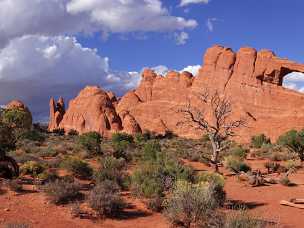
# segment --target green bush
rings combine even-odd
[[[271,144],[271,142],[269,138],[265,135],[263,134],[259,134],[261,135],[253,136],[251,139],[251,145],[255,148],[260,148],[264,145]]]
[[[114,133],[112,136],[112,142],[115,143],[113,144],[118,143],[122,141],[126,141],[130,143],[133,143],[133,136],[126,133]]]
[[[37,176],[45,171],[46,167],[40,163],[35,161],[27,161],[29,162],[25,162],[20,168],[21,173],[24,175],[31,175],[33,177],[37,177]]]
[[[227,156],[226,158],[225,156],[224,163],[225,167],[230,169],[232,171],[236,173],[243,172],[247,172],[251,170],[251,167],[242,161],[242,159],[232,156]]]
[[[20,137],[20,139],[24,139],[32,141],[42,142],[45,141],[46,138],[45,135],[40,132],[36,130],[29,130],[31,131],[27,131],[23,133]]]
[[[146,161],[156,161],[160,159],[162,159],[163,153],[161,151],[161,147],[160,143],[156,140],[155,140],[145,143],[142,150],[142,159]]]
[[[3,123],[0,120],[0,153],[1,155],[5,155],[5,153],[16,148],[16,140],[14,135],[13,132],[12,128],[10,128],[7,124]]]
[[[214,183],[219,186],[224,187],[225,181],[224,177],[220,174],[211,172],[205,172],[201,174],[198,177],[198,181],[197,181],[198,183],[203,182]]]
[[[78,142],[83,148],[87,150],[87,152],[91,155],[96,155],[101,154],[101,145],[100,147],[101,141],[101,136],[99,133],[95,132],[90,132],[83,134],[78,137]]]
[[[84,179],[88,179],[92,177],[93,173],[93,169],[89,166],[89,164],[75,157],[69,157],[62,161],[61,167],[66,169],[71,172],[78,178]]]
[[[40,149],[40,151],[38,153],[39,156],[44,157],[56,157],[58,154],[58,152],[54,149],[52,147],[48,146],[49,147]]]
[[[169,197],[164,203],[166,217],[174,224],[178,224],[184,227],[208,227],[211,221],[212,216],[217,208],[223,205],[225,200],[225,193],[222,187],[214,184],[215,183],[208,183],[206,182],[198,184],[193,184],[183,181],[179,181],[176,185]]]
[[[133,136],[130,135],[125,133],[116,133],[112,135],[112,145],[114,150],[114,154],[113,155],[117,158],[123,158],[127,160],[128,161],[132,159],[132,155],[130,154],[134,140],[133,142]]]
[[[249,150],[244,149],[242,146],[235,146],[237,147],[233,147],[230,151],[230,154],[235,157],[240,157],[238,158],[244,159],[246,158],[249,151]]]
[[[59,204],[65,204],[79,198],[81,195],[79,191],[80,189],[78,185],[74,181],[66,179],[56,179],[55,181],[47,183],[43,188],[44,191],[47,195],[52,203]]]
[[[144,162],[134,171],[131,177],[131,185],[133,192],[137,195],[146,197],[151,198],[157,196],[162,196],[164,191],[169,190],[177,180],[182,180],[193,181],[194,177],[193,170],[189,167],[184,165],[176,159],[165,156],[156,155],[157,160],[152,160]]]
[[[109,181],[108,180],[103,182],[98,183],[90,193],[88,198],[88,202],[91,208],[95,210],[97,212],[99,216],[104,217],[112,217],[117,215],[123,208],[125,204],[119,194],[119,188],[115,182]]]
[[[301,161],[304,161],[304,129],[300,131],[293,130],[289,131],[286,133],[280,136],[277,142],[279,144],[287,147],[290,151],[295,153],[298,154],[299,157]]]
[[[1,113],[1,118],[2,122],[7,124],[14,129],[14,132],[16,136],[20,136],[24,131],[29,130],[31,129],[32,125],[32,119],[31,114],[25,111],[15,108],[11,109],[3,109]]]
[[[103,158],[101,162],[101,166],[99,170],[94,174],[94,180],[95,180],[97,184],[103,182],[107,180],[110,180],[118,184],[119,186],[124,187],[124,182],[125,176],[124,171],[126,167],[126,165],[125,160],[121,158],[119,159],[116,158],[111,156],[106,156],[108,157]]]
[[[298,169],[302,167],[301,161],[297,160],[287,160],[284,164],[284,168],[285,166],[287,170],[294,169],[294,170]]]

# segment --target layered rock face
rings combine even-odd
[[[203,134],[186,125],[177,125],[184,117],[177,110],[189,101],[196,107],[200,105],[195,98],[196,94],[204,90],[217,91],[227,96],[231,101],[233,108],[232,118],[244,117],[247,121],[247,126],[239,129],[237,141],[248,142],[253,135],[264,133],[274,140],[283,133],[293,128],[299,129],[304,127],[304,94],[293,91],[282,87],[283,78],[290,72],[304,72],[304,65],[276,57],[273,52],[266,50],[257,51],[252,48],[242,48],[236,53],[230,49],[217,45],[207,50],[204,59],[204,63],[196,77],[187,72],[169,72],[165,77],[155,74],[152,70],[146,69],[142,75],[142,80],[137,89],[129,92],[118,101],[112,93],[107,93],[96,87],[88,87],[81,92],[78,97],[71,101],[68,109],[62,120],[56,126],[66,129],[74,129],[83,132],[94,130],[106,135],[114,131],[124,131],[132,134],[146,130],[152,131],[161,134],[170,131],[179,136],[197,138]]]

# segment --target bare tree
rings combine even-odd
[[[229,144],[229,138],[236,136],[235,130],[245,125],[245,120],[241,119],[235,120],[231,120],[232,110],[232,106],[230,100],[225,96],[220,96],[217,90],[214,93],[210,94],[208,90],[204,91],[204,92],[197,95],[198,100],[200,104],[194,108],[190,101],[183,107],[178,110],[178,112],[184,114],[184,120],[178,123],[178,125],[185,124],[194,128],[194,129],[202,131],[206,133],[211,141],[213,152],[210,162],[214,167],[216,172],[218,172],[219,157],[220,153],[228,148]],[[206,111],[210,111],[207,114]]]

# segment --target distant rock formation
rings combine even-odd
[[[95,131],[99,132],[103,136],[110,136],[114,132],[122,130],[122,125],[121,120],[117,114],[113,103],[115,103],[116,99],[114,95],[110,97],[108,94],[98,87],[94,87],[88,86],[80,92],[78,96],[74,99],[69,102],[69,106],[64,115],[57,128],[64,129],[66,133],[72,130],[77,130],[80,134],[86,132]]]
[[[51,131],[53,131],[59,129],[59,125],[62,120],[65,113],[65,106],[64,101],[62,97],[61,96],[57,102],[55,102],[54,98],[51,98],[50,101],[49,105],[50,107],[50,114],[48,130]]]
[[[204,62],[196,78],[190,72],[169,72],[165,77],[158,75],[150,69],[144,70],[140,85],[134,91],[130,91],[118,100],[113,93],[107,93],[96,87],[87,87],[80,93],[78,97],[71,101],[68,109],[58,126],[67,130],[74,129],[81,133],[93,130],[98,131],[104,135],[117,131],[124,131],[132,134],[147,130],[161,134],[169,131],[180,136],[186,137],[197,138],[201,136],[203,132],[199,132],[188,126],[177,126],[184,116],[177,112],[177,107],[184,105],[189,101],[194,105],[198,105],[194,95],[205,89],[218,91],[226,95],[231,100],[233,107],[233,118],[246,117],[247,121],[247,127],[240,129],[238,141],[248,142],[253,135],[264,133],[274,140],[283,133],[293,128],[297,129],[304,128],[304,94],[281,87],[285,76],[292,72],[304,72],[304,65],[276,57],[273,52],[266,50],[257,51],[249,47],[242,48],[236,53],[229,49],[218,45],[208,49],[204,57]],[[50,120],[51,127],[53,118],[51,113]]]
[[[30,111],[26,105],[21,101],[17,100],[14,100],[10,102],[5,106],[5,109],[10,110],[14,110],[14,109],[22,111],[26,114],[25,115],[23,126],[27,129],[30,130],[32,127],[32,115]]]

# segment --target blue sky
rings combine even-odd
[[[80,36],[79,41],[86,46],[99,49],[100,54],[110,57],[113,68],[123,70],[139,70],[144,66],[150,66],[165,65],[172,69],[181,69],[187,65],[194,65],[202,63],[201,57],[206,49],[214,44],[221,44],[237,50],[242,46],[250,46],[260,49],[265,48],[273,50],[277,55],[301,62],[304,62],[303,46],[304,34],[303,26],[304,20],[304,1],[296,0],[213,0],[206,4],[193,4],[186,7],[176,7],[180,2],[173,0],[163,1],[170,11],[175,15],[197,20],[199,25],[194,29],[187,30],[190,37],[185,45],[176,45],[170,38],[170,34],[158,33],[146,34],[147,38],[143,40],[134,38],[135,35],[127,35],[123,40],[121,35],[111,35],[106,42],[101,40],[100,34],[96,34],[92,37],[85,38]],[[206,25],[208,19],[213,19],[213,31],[209,31]]]
[[[304,1],[300,0],[25,0],[0,0],[0,105],[5,104],[13,99],[20,99],[28,105],[34,114],[35,119],[46,119],[48,114],[48,102],[51,96],[56,97],[63,96],[67,101],[76,96],[80,89],[87,85],[100,85],[103,89],[113,91],[120,96],[137,86],[140,80],[140,72],[145,67],[157,67],[158,71],[187,69],[195,71],[202,62],[203,55],[207,48],[215,44],[220,44],[232,48],[236,51],[243,46],[249,46],[259,49],[272,49],[278,56],[304,63],[303,43]],[[298,75],[293,79],[285,80],[289,87],[304,92],[304,75]]]

